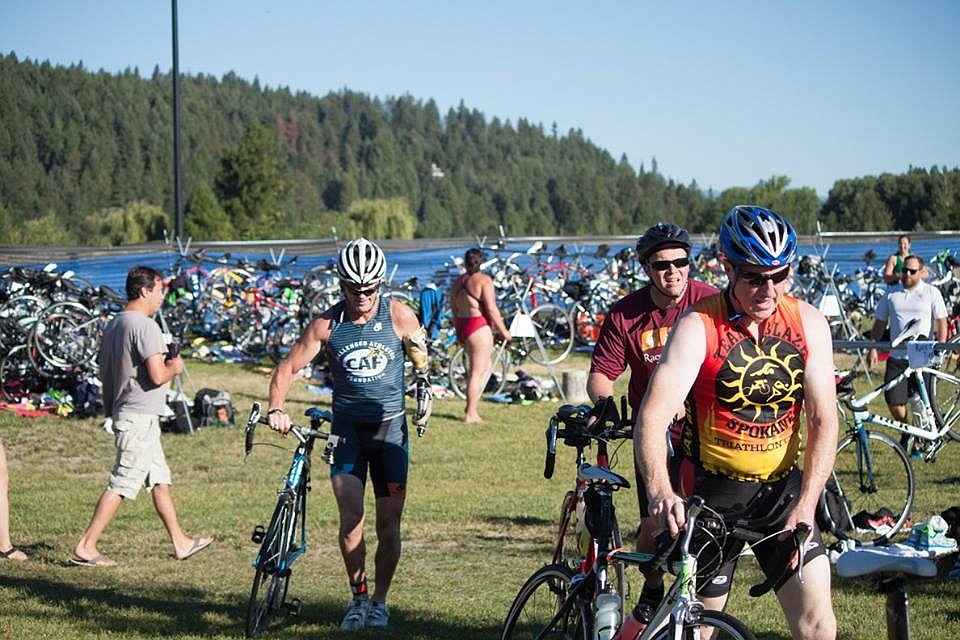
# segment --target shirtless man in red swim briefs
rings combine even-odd
[[[449,293],[449,298],[454,317],[457,339],[466,352],[468,362],[467,399],[464,414],[464,422],[482,422],[477,407],[482,389],[492,367],[493,338],[492,325],[504,341],[512,339],[496,305],[496,299],[492,279],[479,271],[484,257],[480,249],[469,249],[464,256],[465,273],[454,282]]]

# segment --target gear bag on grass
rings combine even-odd
[[[219,426],[224,427],[234,425],[234,412],[229,392],[206,388],[198,390],[195,398],[193,408],[195,427]]]

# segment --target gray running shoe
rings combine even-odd
[[[388,606],[384,603],[371,601],[367,612],[366,623],[366,628],[384,628],[388,626],[389,618],[389,611]]]
[[[367,621],[370,608],[370,602],[368,598],[359,598],[351,600],[347,607],[347,612],[342,621],[340,627],[342,630],[355,631],[363,629]]]

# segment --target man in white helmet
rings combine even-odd
[[[418,375],[417,390],[418,407],[413,421],[422,436],[430,412],[431,398],[428,378],[425,333],[415,313],[403,303],[381,298],[380,288],[386,269],[386,257],[377,245],[361,237],[346,244],[339,253],[337,267],[344,299],[309,324],[285,360],[276,367],[270,384],[268,416],[271,428],[286,434],[291,424],[283,406],[296,372],[308,364],[323,348],[333,377],[333,433],[346,437],[337,448],[330,474],[340,516],[339,542],[353,595],[340,627],[346,630],[387,627],[389,614],[385,599],[398,562],[401,548],[400,528],[407,478],[409,441],[404,408],[404,353],[410,358]],[[376,528],[378,544],[375,559],[374,592],[368,597],[364,527],[364,495],[368,469],[376,498]]]

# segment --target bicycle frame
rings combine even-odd
[[[863,431],[865,424],[874,424],[890,428],[902,433],[925,440],[933,441],[945,437],[959,416],[955,414],[944,420],[944,424],[936,425],[936,430],[923,429],[911,424],[871,412],[867,408],[872,401],[884,392],[913,375],[925,411],[933,418],[932,404],[927,387],[922,376],[928,374],[955,384],[960,384],[960,379],[936,369],[925,367],[915,369],[908,367],[901,374],[859,398],[845,398],[839,403],[842,413],[844,405],[853,412],[853,431]]]
[[[313,439],[309,438],[306,442],[300,444],[295,451],[292,463],[284,480],[284,484],[278,492],[278,496],[286,496],[289,501],[296,500],[301,491],[301,484],[304,497],[308,493],[312,458]],[[283,572],[307,549],[306,532],[306,501],[304,501],[299,522],[300,534],[300,543],[293,552],[277,566],[277,571]],[[252,567],[257,568],[261,561],[261,552],[259,550]]]

